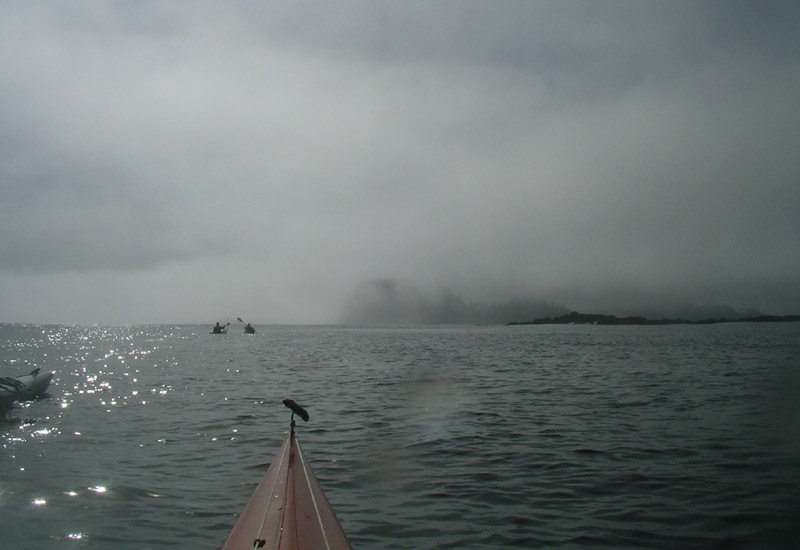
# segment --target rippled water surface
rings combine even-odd
[[[298,427],[298,435],[328,497],[355,549],[524,548],[794,548],[800,536],[800,326],[796,324],[639,327],[558,326],[353,328],[339,327],[258,327],[257,335],[210,335],[207,326],[132,326],[116,327],[0,325],[0,376],[24,373],[35,367],[56,372],[47,398],[16,406],[0,427],[0,527],[3,548],[219,548],[286,435],[290,413],[280,403],[288,396],[309,408],[311,421]]]

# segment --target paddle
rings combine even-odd
[[[309,420],[309,416],[308,412],[294,401],[290,399],[284,399],[282,402],[284,405],[292,410],[293,415],[296,414],[306,422]]]

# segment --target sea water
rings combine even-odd
[[[308,408],[311,418],[296,430],[322,486],[355,549],[541,548],[795,548],[800,539],[800,323],[645,327],[567,326],[300,327],[260,326],[256,335],[244,335],[235,325],[227,335],[211,335],[204,326],[80,326],[0,325],[0,375],[23,374],[35,367],[56,372],[47,398],[16,406],[0,427],[0,547],[9,549],[96,548],[220,548],[287,433],[290,413],[280,402],[289,397]]]

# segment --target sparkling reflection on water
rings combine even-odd
[[[753,548],[793,547],[800,533],[794,523],[800,511],[800,413],[795,399],[800,387],[800,325],[735,325],[694,327],[260,327],[257,335],[210,335],[206,326],[81,327],[0,325],[0,375],[18,374],[36,367],[56,371],[49,398],[20,405],[0,428],[0,530],[9,548],[166,548],[170,547],[219,548],[282,441],[289,419],[279,402],[288,396],[309,407],[311,422],[298,428],[306,453],[355,548],[504,548],[508,547]]]

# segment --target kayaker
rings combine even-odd
[[[255,330],[250,323],[246,323],[248,324],[245,327],[244,332],[247,334],[255,334]]]
[[[214,327],[213,326],[212,333],[215,334],[222,334],[223,332],[223,325],[222,327],[218,321]]]

